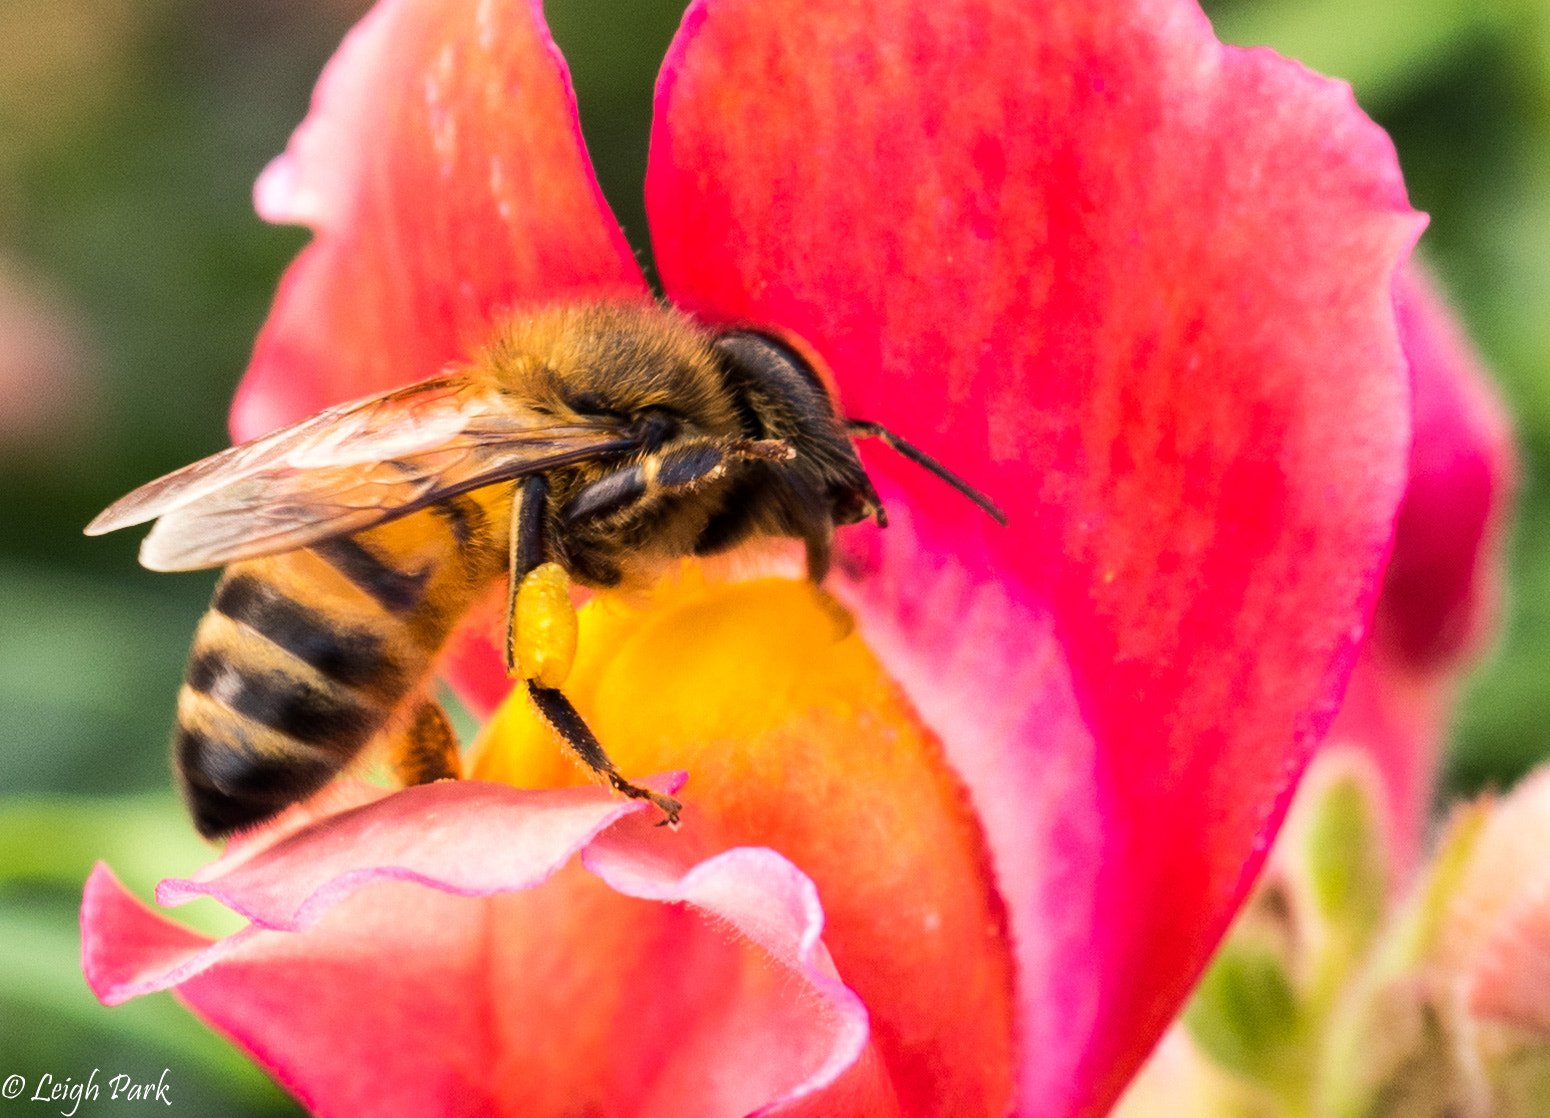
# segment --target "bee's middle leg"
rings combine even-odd
[[[622,794],[632,798],[649,800],[665,813],[667,823],[676,825],[681,807],[680,801],[626,781],[560,687],[569,673],[574,658],[578,623],[569,594],[568,577],[558,564],[544,562],[543,534],[546,526],[548,486],[542,477],[525,478],[516,491],[512,519],[510,585],[507,614],[506,662],[509,675],[523,678],[535,710],[580,760]]]

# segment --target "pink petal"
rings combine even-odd
[[[1439,760],[1461,674],[1492,629],[1499,603],[1505,526],[1514,487],[1515,464],[1510,424],[1491,381],[1424,269],[1413,263],[1395,285],[1401,335],[1414,383],[1414,432],[1409,483],[1397,522],[1393,551],[1375,615],[1372,637],[1364,648],[1329,741],[1358,745],[1372,755],[1384,779],[1395,887],[1403,888],[1420,855]]]
[[[1377,641],[1369,641],[1360,654],[1341,708],[1325,739],[1325,748],[1354,747],[1370,755],[1375,766],[1372,790],[1383,814],[1390,887],[1395,896],[1404,893],[1420,863],[1439,753],[1446,734],[1456,679],[1420,677],[1396,668]]]
[[[1013,522],[1004,532],[924,473],[880,451],[867,457],[896,521],[880,538],[853,529],[844,591],[869,641],[943,740],[986,824],[1022,966],[1020,1114],[1102,1114],[1173,1014],[1259,865],[1293,779],[1337,706],[1374,597],[1403,483],[1409,407],[1390,297],[1394,271],[1418,233],[1387,138],[1356,110],[1348,90],[1266,53],[1222,49],[1196,8],[1182,2],[1024,6],[988,0],[807,3],[725,0],[692,6],[660,81],[647,194],[661,274],[672,298],[713,321],[745,321],[788,329],[832,368],[849,412],[891,426],[1001,501]],[[930,1112],[930,1101],[900,1098],[908,1112]]]
[[[602,198],[582,144],[567,71],[546,30],[537,0],[382,0],[347,38],[321,78],[308,118],[256,184],[255,201],[266,220],[308,224],[317,237],[288,270],[234,406],[231,429],[240,441],[312,413],[326,405],[433,375],[487,340],[492,321],[512,306],[610,295],[639,297],[645,286],[632,254]]]
[[[811,881],[771,850],[735,849],[690,865],[676,836],[643,820],[614,825],[640,808],[593,788],[529,792],[464,781],[410,789],[327,818],[244,858],[208,881],[163,883],[163,901],[210,894],[255,920],[246,930],[213,943],[168,923],[127,896],[104,866],[93,872],[83,907],[83,958],[89,982],[110,1003],[171,984],[195,1011],[254,1053],[318,1114],[538,1114],[605,1108],[612,1114],[736,1114],[843,1099],[860,1113],[895,1114],[889,1084],[868,1044],[867,1011],[841,981],[821,940],[823,914]],[[577,850],[606,886],[567,863]]]

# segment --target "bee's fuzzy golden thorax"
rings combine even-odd
[[[660,408],[679,415],[707,435],[734,436],[740,431],[740,416],[723,386],[723,371],[708,334],[674,310],[644,301],[637,303],[596,303],[560,306],[515,318],[501,327],[475,363],[513,395],[559,417],[605,413],[627,416],[646,409]]]

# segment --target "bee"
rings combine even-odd
[[[857,437],[878,437],[953,486],[1005,524],[997,506],[928,456],[877,424],[843,418],[813,365],[782,339],[751,329],[707,329],[670,308],[646,301],[562,306],[512,319],[470,364],[407,387],[345,403],[152,481],[113,504],[86,527],[91,536],[156,519],[139,552],[143,566],[163,572],[225,566],[195,636],[178,702],[172,755],[196,829],[211,839],[255,826],[316,793],[375,740],[405,784],[460,776],[458,745],[446,714],[427,690],[436,656],[462,615],[500,578],[509,578],[505,662],[509,674],[522,680],[536,712],[591,770],[625,796],[650,800],[676,823],[680,802],[625,780],[562,690],[574,653],[576,621],[569,584],[600,590],[646,586],[669,564],[773,536],[802,542],[808,579],[823,581],[837,527],[887,516],[854,448]]]

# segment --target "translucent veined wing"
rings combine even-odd
[[[244,478],[284,467],[303,469],[311,465],[345,466],[437,445],[466,427],[475,414],[489,410],[481,387],[459,376],[433,378],[404,388],[336,405],[298,422],[209,457],[139,487],[97,516],[85,529],[87,535],[97,535],[151,520],[170,510],[188,504]]]
[[[85,529],[90,536],[160,518],[141,546],[141,563],[154,571],[190,570],[294,550],[332,537],[358,531],[469,490],[597,456],[626,452],[639,444],[626,422],[605,417],[561,420],[509,401],[490,384],[454,374],[341,405],[247,443],[234,447],[144,485],[105,510]]]

